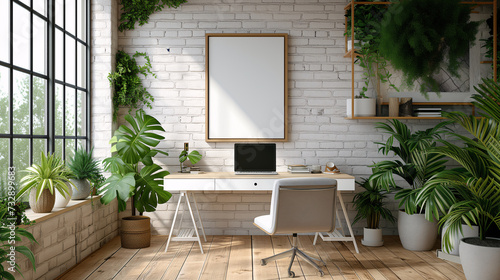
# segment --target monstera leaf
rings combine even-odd
[[[101,198],[101,202],[104,204],[108,204],[115,199],[119,200],[118,201],[118,205],[119,211],[124,211],[126,208],[126,203],[129,198],[134,194],[136,182],[134,177],[135,173],[131,172],[126,174],[123,176],[120,174],[114,174],[109,177],[105,182],[101,188],[99,193],[103,195]]]
[[[158,204],[166,203],[170,199],[172,195],[168,192],[163,189],[162,185],[164,177],[170,173],[167,171],[160,171],[161,167],[155,164],[147,166],[141,169],[140,173],[136,175],[136,184],[138,187],[134,196],[134,200],[136,209],[140,212],[150,212],[155,211]]]

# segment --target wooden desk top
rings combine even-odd
[[[310,173],[301,173],[299,174],[295,173],[281,172],[277,175],[235,175],[234,172],[206,172],[201,174],[179,173],[172,173],[164,177],[166,179],[258,179],[270,179],[293,178],[316,177],[323,177],[335,179],[350,179],[354,181],[355,177],[351,175],[340,173],[330,174],[332,173],[318,173],[314,174]]]

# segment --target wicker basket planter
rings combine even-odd
[[[122,218],[121,231],[121,244],[123,248],[133,249],[144,248],[149,247],[151,239],[150,218],[146,216],[131,216]]]
[[[36,193],[37,189],[36,188],[32,188],[30,192],[29,199],[29,203],[32,210],[36,213],[50,213],[52,210],[54,206],[55,200],[55,194],[52,194],[49,189],[47,189],[43,190],[41,195],[39,199],[37,201],[36,198]]]

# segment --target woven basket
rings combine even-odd
[[[36,188],[32,188],[30,192],[29,199],[29,203],[31,208],[33,212],[38,213],[50,213],[52,210],[54,206],[55,200],[55,194],[53,194],[47,189],[43,190],[41,196],[37,201],[36,198]]]
[[[150,218],[146,216],[130,216],[122,218],[121,231],[121,244],[123,248],[134,249],[145,248],[150,246],[151,236],[150,222]]]

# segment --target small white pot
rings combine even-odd
[[[376,114],[376,99],[374,98],[355,98],[354,101],[354,116],[358,116],[362,117],[364,116],[368,117],[375,116]],[[346,98],[346,113],[347,117],[351,117],[352,110],[351,109],[352,99],[348,98],[347,100]]]
[[[69,194],[64,193],[66,197],[65,197],[58,191],[56,191],[55,201],[54,208],[65,208],[71,199],[72,194],[73,196],[73,189],[71,185],[69,184],[67,184],[69,192]]]
[[[459,247],[460,241],[462,238],[469,237],[478,237],[479,235],[479,230],[478,226],[473,226],[472,228],[467,225],[462,225],[462,229],[463,235],[459,232],[458,234],[453,233],[450,239],[453,246],[453,249],[449,251],[445,249],[444,242],[444,235],[448,227],[449,226],[444,226],[442,230],[441,237],[442,251],[445,253],[457,256],[459,255]]]
[[[459,247],[460,255],[460,260],[467,280],[498,280],[500,276],[500,247],[488,247],[474,244],[475,242],[471,243],[471,241],[478,241],[479,237],[469,237],[461,239]],[[497,242],[496,246],[500,246],[500,239],[494,238],[485,238],[493,242]]]
[[[91,187],[89,181],[85,179],[71,179],[71,182],[77,187],[72,187],[73,189],[73,194],[70,199],[77,200],[81,200],[85,199],[90,195]]]
[[[376,247],[377,246],[382,246],[384,242],[383,243],[382,233],[382,229],[376,228],[378,229],[372,229],[364,227],[364,237],[361,241],[364,246]]]
[[[413,251],[426,251],[431,250],[436,242],[438,233],[438,226],[437,221],[431,222],[425,219],[425,214],[418,214],[408,215],[402,210],[400,210],[398,216],[398,230],[400,239],[402,244],[405,249]]]

